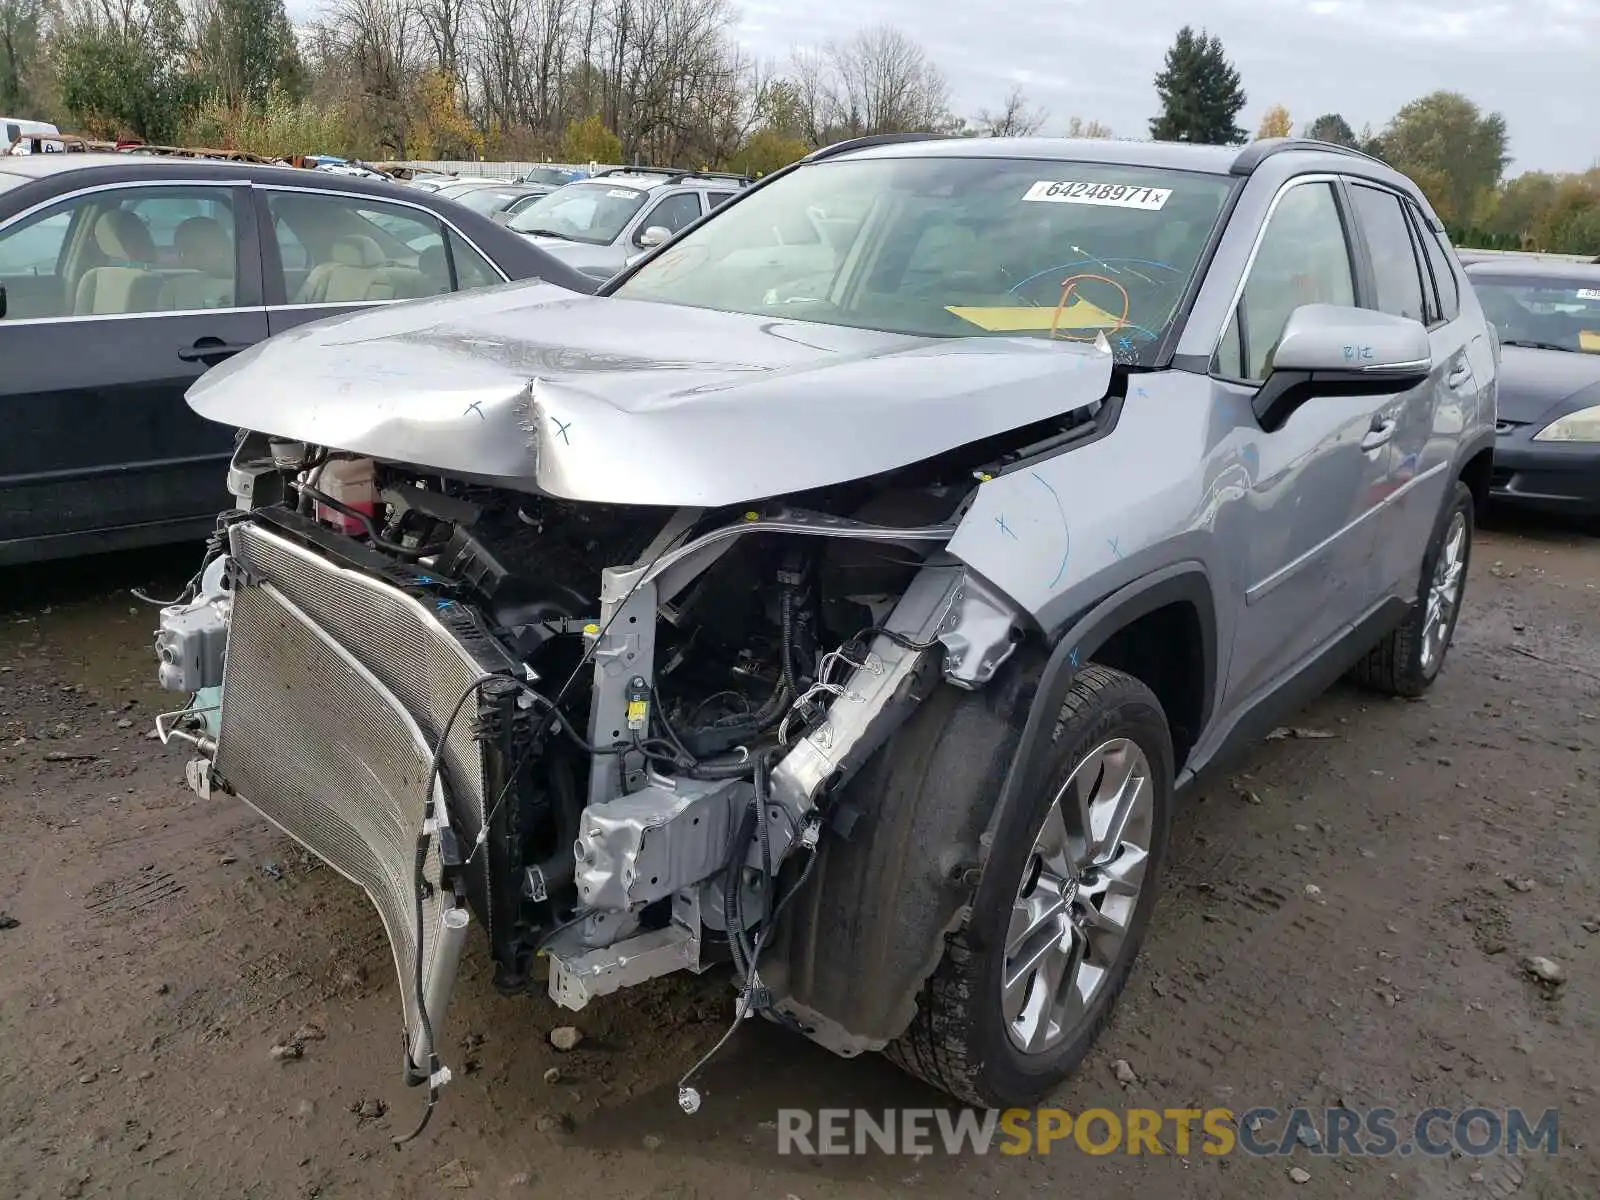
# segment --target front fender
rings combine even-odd
[[[1108,639],[1135,620],[1174,602],[1191,603],[1199,615],[1205,676],[1205,720],[1209,722],[1217,678],[1216,623],[1208,576],[1199,562],[1185,561],[1128,584],[1096,604],[1069,628],[1050,654],[1039,639],[1022,648],[990,686],[974,693],[941,688],[918,709],[837,799],[846,835],[824,839],[815,879],[780,932],[772,969],[762,969],[781,1015],[834,1052],[846,1055],[881,1049],[905,1031],[915,1014],[917,998],[944,953],[946,935],[962,925],[991,846],[996,816],[1015,798],[1040,784],[1055,719],[1077,672]]]
[[[1194,560],[1180,562],[1129,583],[1098,602],[1063,632],[1044,666],[1017,747],[995,806],[995,814],[1028,790],[1040,786],[1055,720],[1078,672],[1113,635],[1143,617],[1175,602],[1192,604],[1199,617],[1203,671],[1201,718],[1197,735],[1212,724],[1218,693],[1218,634],[1213,589],[1204,565]]]

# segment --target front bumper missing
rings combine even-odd
[[[191,785],[224,786],[365,891],[385,926],[397,971],[407,1035],[407,1079],[415,1084],[425,1081],[431,1056],[442,1043],[442,1029],[472,919],[440,859],[441,833],[448,833],[452,821],[442,772],[433,780],[433,825],[421,873],[420,918],[416,851],[425,816],[424,792],[434,757],[429,738],[394,690],[256,567],[275,556],[244,559],[235,582],[214,767],[190,772]],[[292,549],[296,567],[339,583],[340,569],[261,530],[234,542],[269,540],[281,555]],[[376,581],[366,582],[397,606],[416,602]],[[404,631],[391,621],[368,635],[396,637]]]

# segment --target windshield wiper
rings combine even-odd
[[[1550,342],[1532,340],[1512,339],[1502,339],[1502,345],[1565,352],[1569,352],[1572,348],[1568,346]]]
[[[517,231],[530,236],[543,236],[552,237],[563,240],[577,240],[572,237],[561,232],[546,228],[534,228],[532,229],[518,229]]]

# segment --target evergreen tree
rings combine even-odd
[[[305,72],[283,0],[214,0],[201,31],[198,58],[211,86],[221,93],[229,107],[262,106],[275,84],[292,99],[303,94]]]
[[[1227,61],[1220,38],[1184,26],[1167,53],[1164,70],[1156,76],[1155,85],[1162,102],[1162,114],[1150,122],[1151,136],[1158,140],[1228,145],[1242,143],[1248,134],[1235,122],[1247,99],[1237,70]]]
[[[1321,116],[1311,123],[1307,130],[1307,136],[1313,139],[1352,148],[1358,148],[1359,144],[1356,135],[1348,123],[1340,114],[1330,113]]]

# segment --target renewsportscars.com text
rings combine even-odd
[[[1229,1109],[1090,1109],[1075,1113],[1055,1108],[976,1111],[971,1109],[819,1110],[781,1109],[778,1113],[778,1153],[817,1156],[879,1154],[1048,1154],[1060,1150],[1095,1155],[1232,1155],[1428,1156],[1514,1154],[1524,1151],[1558,1152],[1559,1120],[1554,1108],[1535,1115],[1519,1109],[1431,1108],[1410,1116],[1387,1107],[1317,1109],[1256,1107],[1239,1112]]]

